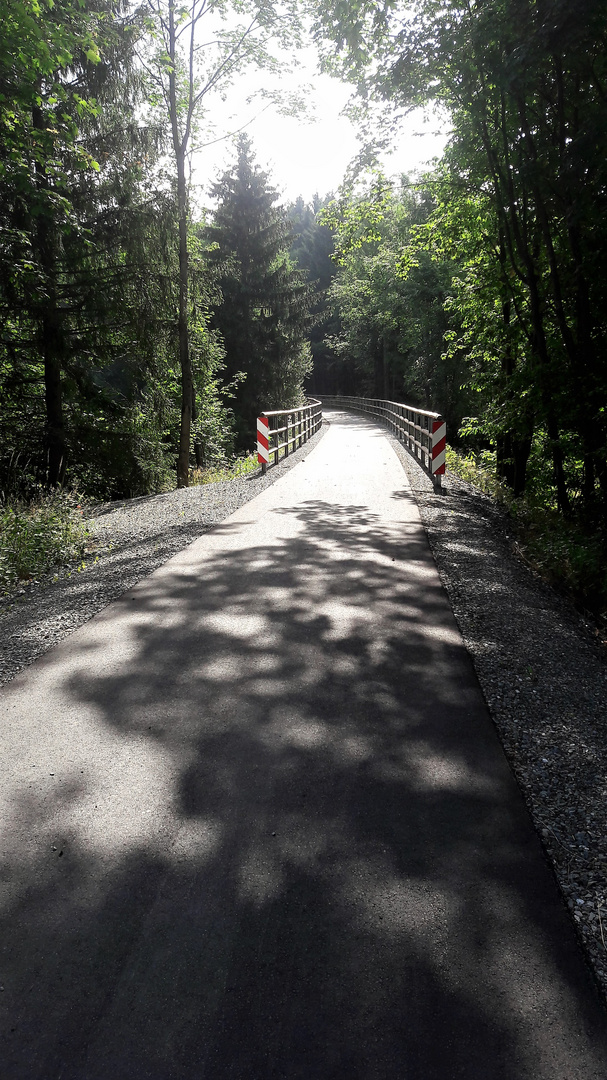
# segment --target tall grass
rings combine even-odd
[[[67,563],[83,555],[88,534],[78,496],[62,491],[41,493],[29,503],[14,503],[0,507],[0,591],[6,592],[19,582],[34,578],[55,566]]]
[[[517,548],[522,558],[550,584],[566,595],[579,607],[596,619],[603,633],[607,633],[607,535],[604,529],[588,524],[576,517],[566,520],[557,510],[555,506],[531,486],[531,494],[514,499],[511,490],[496,477],[494,455],[486,451],[476,455],[462,454],[449,447],[447,453],[447,466],[451,472],[498,500],[508,511],[517,535]]]
[[[200,485],[236,479],[252,474],[259,469],[256,452],[249,455],[237,458],[231,462],[226,461],[204,468],[197,468],[190,470],[190,485]]]

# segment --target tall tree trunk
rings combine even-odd
[[[505,432],[498,436],[496,450],[496,471],[498,476],[506,482],[516,498],[525,492],[527,466],[532,444],[532,436],[517,438],[510,432]]]
[[[514,188],[513,171],[510,167],[505,98],[502,94],[502,107],[501,130],[505,167],[501,165],[490,135],[487,117],[483,118],[479,132],[483,139],[487,159],[490,166],[495,197],[494,203],[508,260],[517,276],[524,284],[528,294],[531,326],[527,336],[538,365],[541,398],[551,448],[558,507],[564,516],[570,516],[571,509],[564,468],[564,458],[553,391],[553,375],[544,321],[544,307],[538,267],[538,252],[533,250],[533,245],[538,239],[533,230],[530,236],[528,225],[519,209],[520,199]]]
[[[532,444],[533,420],[527,414],[524,418],[524,427],[529,428],[522,436],[511,429],[502,432],[497,438],[496,453],[496,474],[510,486],[516,498],[525,492],[527,466]],[[507,297],[506,248],[503,233],[503,228],[500,224],[500,265],[503,291],[502,316],[506,333],[506,339],[501,358],[501,365],[505,387],[505,392],[511,414],[516,396],[513,392],[511,383],[516,366],[516,354],[509,336],[512,314],[512,303]],[[520,411],[523,406],[518,402],[519,417],[517,426],[519,430],[523,427]]]
[[[65,341],[61,315],[58,309],[57,296],[57,264],[54,234],[54,224],[50,213],[45,205],[50,186],[47,174],[41,162],[37,161],[35,166],[36,182],[41,195],[41,204],[38,209],[34,238],[38,259],[44,278],[44,287],[41,298],[38,302],[40,348],[44,362],[44,373],[46,428],[45,434],[47,463],[45,480],[48,486],[55,487],[63,481],[67,463],[67,445],[64,419],[61,375],[65,359]],[[45,121],[40,109],[33,108],[32,119],[34,128],[43,130]]]
[[[177,465],[177,483],[179,488],[188,486],[193,392],[193,381],[189,342],[188,309],[188,261],[187,238],[187,194],[185,174],[185,152],[181,151],[178,158],[179,251],[179,294],[178,337],[179,357],[181,373],[181,420],[179,450]]]
[[[186,173],[186,158],[192,107],[192,56],[190,60],[190,106],[184,134],[179,133],[179,113],[180,107],[177,82],[176,61],[177,29],[175,21],[176,0],[169,0],[169,57],[171,65],[169,76],[169,109],[173,146],[176,161],[179,252],[178,350],[181,375],[181,418],[179,448],[177,463],[177,484],[179,488],[188,487],[193,389],[193,382],[189,341],[188,310],[188,254],[187,241],[188,207]]]
[[[42,348],[44,359],[44,375],[46,418],[47,479],[47,484],[52,487],[62,483],[67,465],[67,448],[63,409],[61,377],[63,346],[63,336],[59,317],[51,295],[48,302],[49,306],[42,314],[41,325]]]

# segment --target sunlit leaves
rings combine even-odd
[[[326,41],[327,61],[357,82],[361,97],[388,100],[395,111],[438,101],[451,111],[453,134],[447,156],[446,185],[426,238],[429,252],[436,243],[460,265],[450,309],[462,328],[448,343],[451,356],[458,349],[468,356],[472,386],[484,385],[489,438],[500,430],[514,437],[516,424],[528,433],[532,425],[550,431],[542,446],[551,453],[560,508],[569,511],[568,485],[578,498],[579,461],[564,462],[575,441],[569,435],[575,430],[584,458],[584,499],[593,504],[600,494],[607,515],[607,431],[600,408],[607,391],[607,266],[606,82],[607,14],[603,0],[555,0],[549,4],[526,0],[486,0],[482,3],[436,0],[380,6],[366,0],[330,5],[317,5],[317,34]],[[407,275],[416,265],[407,254],[400,267]]]

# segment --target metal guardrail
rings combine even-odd
[[[445,472],[446,423],[440,414],[420,409],[401,403],[386,400],[343,396],[323,396],[322,403],[328,407],[341,407],[370,414],[386,423],[392,432],[432,478],[436,488],[440,488],[442,476]]]
[[[278,463],[282,449],[285,457],[304,443],[319,429],[322,423],[322,403],[316,399],[309,399],[307,405],[297,408],[269,411],[261,413],[257,421],[257,441],[258,459],[264,475],[270,462],[270,457],[274,455],[274,464]],[[281,418],[286,418],[286,423],[281,425]]]

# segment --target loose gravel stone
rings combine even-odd
[[[20,587],[0,603],[0,685],[5,683],[155,569],[273,483],[304,458],[323,436],[326,429],[324,425],[307,443],[262,476],[260,471],[239,479],[175,490],[163,495],[143,497],[99,506],[87,522],[90,532],[90,551],[83,561],[63,568],[25,588]]]
[[[588,960],[603,994],[607,997],[607,669],[606,656],[591,625],[519,560],[509,516],[489,497],[448,473],[441,494],[435,494],[431,480],[397,440],[388,436],[409,477],[436,562],[499,735],[561,889]],[[222,521],[301,460],[324,434],[324,426],[305,446],[266,474],[98,507],[90,522],[93,549],[83,570],[68,566],[49,579],[19,589],[0,607],[0,684],[9,681],[15,674],[200,535]]]
[[[496,728],[574,922],[580,942],[603,995],[607,999],[607,673],[607,656],[594,627],[522,562],[518,554],[511,519],[494,500],[448,472],[441,494],[435,493],[431,479],[391,434],[389,437],[409,477],[443,585],[450,600]]]

